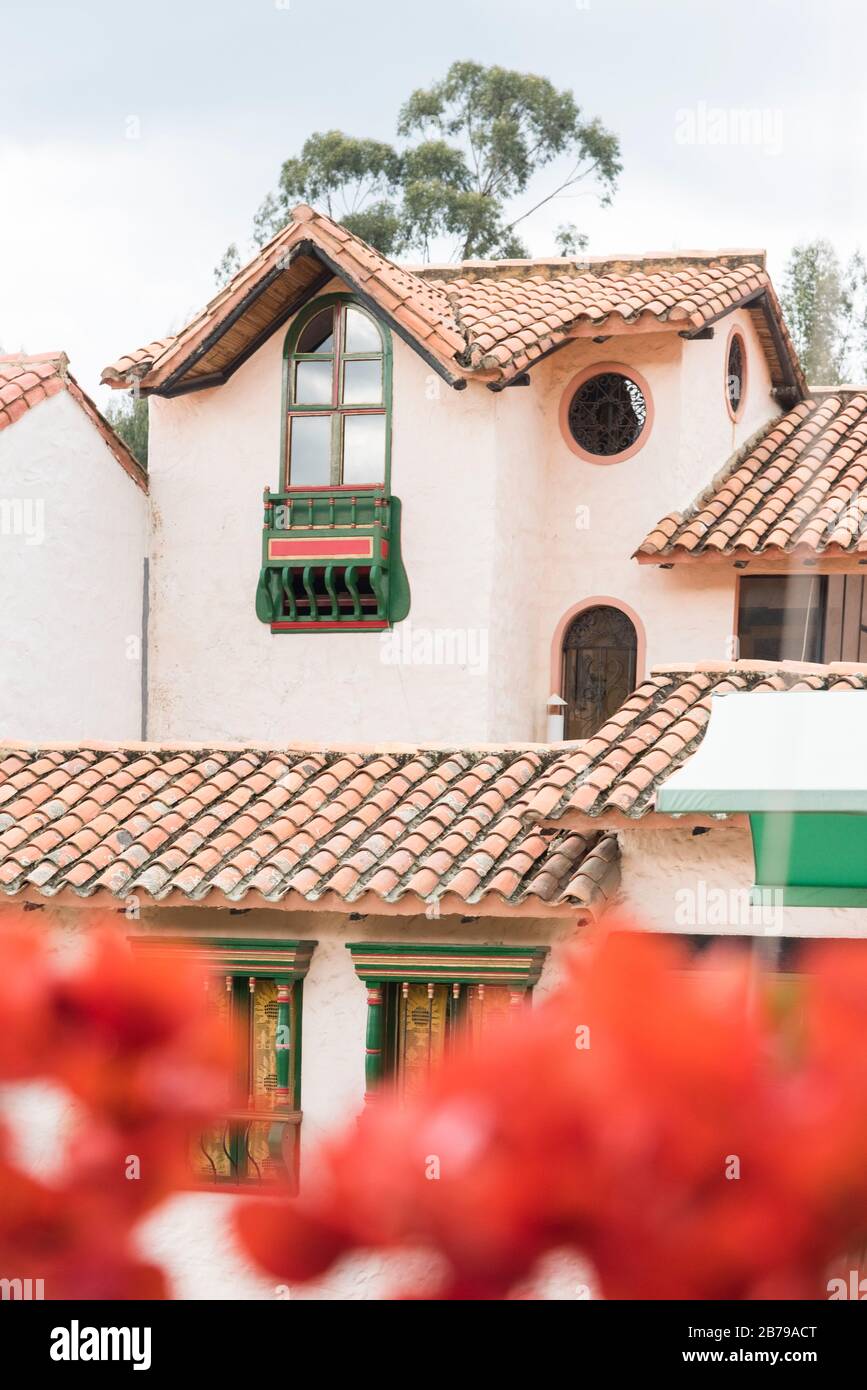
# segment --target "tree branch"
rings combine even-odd
[[[598,160],[594,162],[579,174],[576,170],[581,167],[577,165],[575,173],[567,179],[550,193],[543,198],[502,229],[504,233],[511,231],[521,222],[538,210],[568,188],[585,179],[598,168]]]

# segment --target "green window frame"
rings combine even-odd
[[[206,969],[206,996],[215,1016],[232,1025],[237,1041],[233,1078],[237,1095],[243,1099],[238,1109],[218,1117],[204,1131],[190,1135],[188,1153],[191,1186],[232,1193],[253,1188],[258,1192],[295,1193],[298,1189],[300,1163],[302,994],[303,983],[316,942],[156,936],[129,938],[135,952],[163,957],[194,956]]]
[[[366,1099],[384,1082],[394,1082],[400,1095],[408,1095],[432,1067],[461,1037],[480,1038],[491,1015],[518,1018],[541,974],[548,947],[359,942],[347,944],[357,974],[367,987],[367,1024],[365,1058]]]
[[[296,316],[284,341],[281,450],[281,486],[287,489],[345,488],[355,490],[376,487],[390,490],[392,378],[392,342],[388,328],[351,294],[339,293],[317,297]]]

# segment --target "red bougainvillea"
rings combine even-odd
[[[424,1248],[438,1252],[447,1271],[438,1298],[504,1298],[516,1291],[545,1253],[567,1247],[589,1260],[603,1297],[735,1299],[825,1297],[829,1265],[841,1252],[858,1248],[867,1233],[867,954],[862,944],[841,942],[814,947],[780,1017],[780,982],[759,977],[745,954],[715,950],[697,968],[679,948],[648,934],[616,931],[574,962],[557,992],[475,1050],[454,1055],[422,1094],[400,1103],[386,1091],[305,1169],[304,1193],[296,1202],[247,1202],[237,1214],[242,1239],[259,1264],[283,1281],[315,1280],[344,1254],[365,1249]]]
[[[0,1130],[0,1274],[7,1278],[42,1279],[46,1298],[106,1299],[159,1298],[169,1295],[162,1271],[142,1261],[132,1247],[132,1229],[145,1213],[187,1180],[186,1156],[189,1133],[226,1107],[230,1040],[205,1012],[202,975],[188,965],[133,958],[113,916],[90,917],[92,932],[83,955],[72,963],[50,952],[33,923],[8,911],[0,937],[0,1082],[44,1080],[66,1087],[78,1102],[76,1120],[64,1145],[56,1181],[46,1182],[17,1166],[10,1134]]]

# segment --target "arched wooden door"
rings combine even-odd
[[[588,738],[596,732],[623,702],[635,687],[637,651],[637,633],[629,617],[618,608],[601,605],[582,610],[569,624],[563,642],[563,697],[566,702],[564,734],[567,740]]]

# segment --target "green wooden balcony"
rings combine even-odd
[[[410,590],[401,555],[400,532],[401,502],[379,485],[296,488],[281,493],[265,489],[262,564],[256,596],[256,616],[274,632],[386,629],[407,616],[410,604]]]

